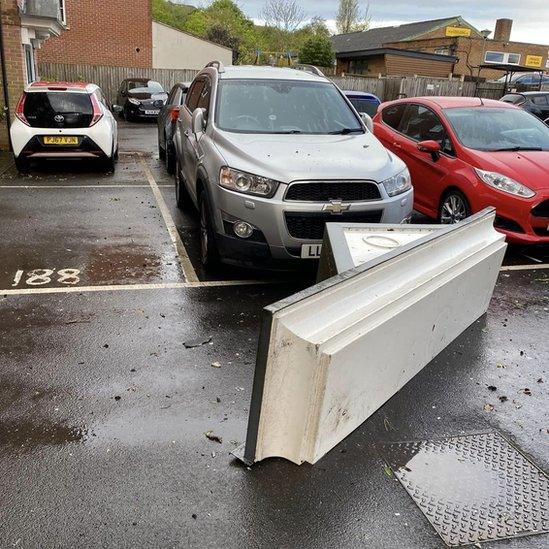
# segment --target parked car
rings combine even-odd
[[[357,91],[344,91],[345,96],[347,97],[355,109],[360,113],[365,113],[372,117],[376,115],[377,109],[381,103],[380,99],[375,95],[370,93]]]
[[[520,93],[513,93],[502,96],[501,101],[513,104],[533,114],[545,122],[549,121],[549,92],[524,92]]]
[[[134,121],[140,119],[155,119],[159,114],[160,110],[164,105],[167,99],[167,94],[160,83],[146,78],[130,78],[123,80],[120,84],[114,109],[120,112],[123,118],[127,121]]]
[[[508,103],[469,97],[424,97],[404,99],[382,104],[374,120],[375,134],[385,146],[397,154],[409,166],[415,193],[414,209],[443,223],[455,223],[487,206],[494,206],[497,212],[496,227],[507,235],[509,241],[519,243],[549,243],[549,128],[532,115]]]
[[[179,116],[181,106],[184,104],[187,93],[190,83],[178,83],[172,87],[165,104],[160,111],[158,118],[158,146],[160,159],[166,162],[166,166],[168,173],[173,174],[175,167],[175,153],[173,141],[173,135],[175,128],[175,124]]]
[[[95,84],[60,82],[35,82],[26,88],[20,98],[16,108],[14,120],[10,128],[10,132],[16,166],[20,172],[28,171],[32,161],[43,159],[75,158],[82,159],[93,158],[99,160],[106,171],[113,171],[118,155],[117,124],[100,88]]]
[[[332,221],[401,223],[410,219],[413,196],[409,174],[405,164],[381,145],[367,126],[372,127],[372,119],[365,114],[362,120],[345,99],[341,91],[327,78],[307,72],[288,68],[231,66],[226,68],[216,61],[200,72],[192,83],[176,126],[174,141],[176,153],[176,197],[180,208],[192,202],[200,211],[201,256],[205,267],[213,266],[220,260],[251,265],[296,266],[301,258],[319,257],[325,222]]]

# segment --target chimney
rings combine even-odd
[[[510,38],[513,21],[512,19],[498,19],[496,22],[493,40],[507,42],[511,39]]]

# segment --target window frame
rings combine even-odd
[[[452,137],[447,124],[442,116],[428,106],[420,102],[410,101],[411,102],[400,103],[405,105],[405,110],[401,118],[397,130],[386,124],[388,128],[390,128],[397,133],[412,142],[417,143],[422,141],[413,138],[401,131],[403,121],[404,121],[407,115],[408,108],[415,105],[415,106],[422,107],[432,113],[437,118],[438,118],[444,130],[451,147],[452,152],[451,153],[441,147],[440,154],[450,158],[456,158],[458,157],[454,141]]]
[[[66,0],[59,0],[59,7],[60,21],[61,21],[63,25],[67,25]]]
[[[487,50],[484,54],[484,63],[493,64],[508,64],[513,65],[520,66],[521,60],[522,58],[522,54],[515,52],[505,52],[499,51]],[[487,59],[488,54],[497,54],[502,56],[502,61],[492,61]],[[518,56],[518,61],[515,63],[509,61],[509,55],[514,55]]]
[[[186,95],[185,102],[185,107],[188,112],[192,115],[193,111],[197,108],[199,95],[198,94],[196,105],[192,111],[189,106],[192,95],[194,88],[201,84],[202,88],[200,89],[200,93],[201,93],[206,81],[206,76],[200,76],[195,79],[192,83]]]

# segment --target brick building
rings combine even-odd
[[[214,58],[226,64],[232,64],[232,50],[152,20],[152,0],[112,0],[102,3],[99,10],[97,0],[65,0],[68,13],[67,30],[63,35],[49,41],[40,52],[39,58],[40,62],[76,65],[96,65],[141,68],[170,68],[199,69]]]
[[[366,31],[333,36],[333,44],[336,52],[338,73],[344,72],[374,76],[378,76],[380,65],[371,54],[377,50],[390,48],[418,53],[455,57],[456,61],[451,72],[456,76],[475,77],[478,73],[478,66],[484,64],[509,64],[517,67],[517,72],[522,67],[545,69],[549,67],[549,45],[544,45],[516,42],[511,40],[512,20],[500,19],[496,22],[494,32],[485,33],[479,31],[460,16],[413,23],[390,27],[376,28]],[[381,74],[404,76],[415,74],[430,76],[422,66],[411,64],[407,67],[397,67],[393,70],[388,64]],[[482,69],[481,77],[488,79],[496,79],[502,76],[501,71]]]
[[[26,85],[37,79],[36,53],[51,36],[59,36],[65,29],[64,20],[66,12],[63,0],[0,0],[0,35],[1,39],[0,58],[2,69],[0,73],[1,106],[0,117],[0,150],[8,149],[9,140],[7,119],[9,115],[12,119],[20,95]],[[6,76],[5,86],[3,79],[4,72]]]
[[[39,54],[39,61],[58,63],[140,67],[152,67],[152,0],[110,0],[106,3],[95,0],[65,0],[67,12],[67,31],[57,38],[48,42]]]

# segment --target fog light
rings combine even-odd
[[[249,238],[253,233],[253,227],[248,223],[242,221],[238,221],[233,224],[233,229],[236,235],[241,238]]]

